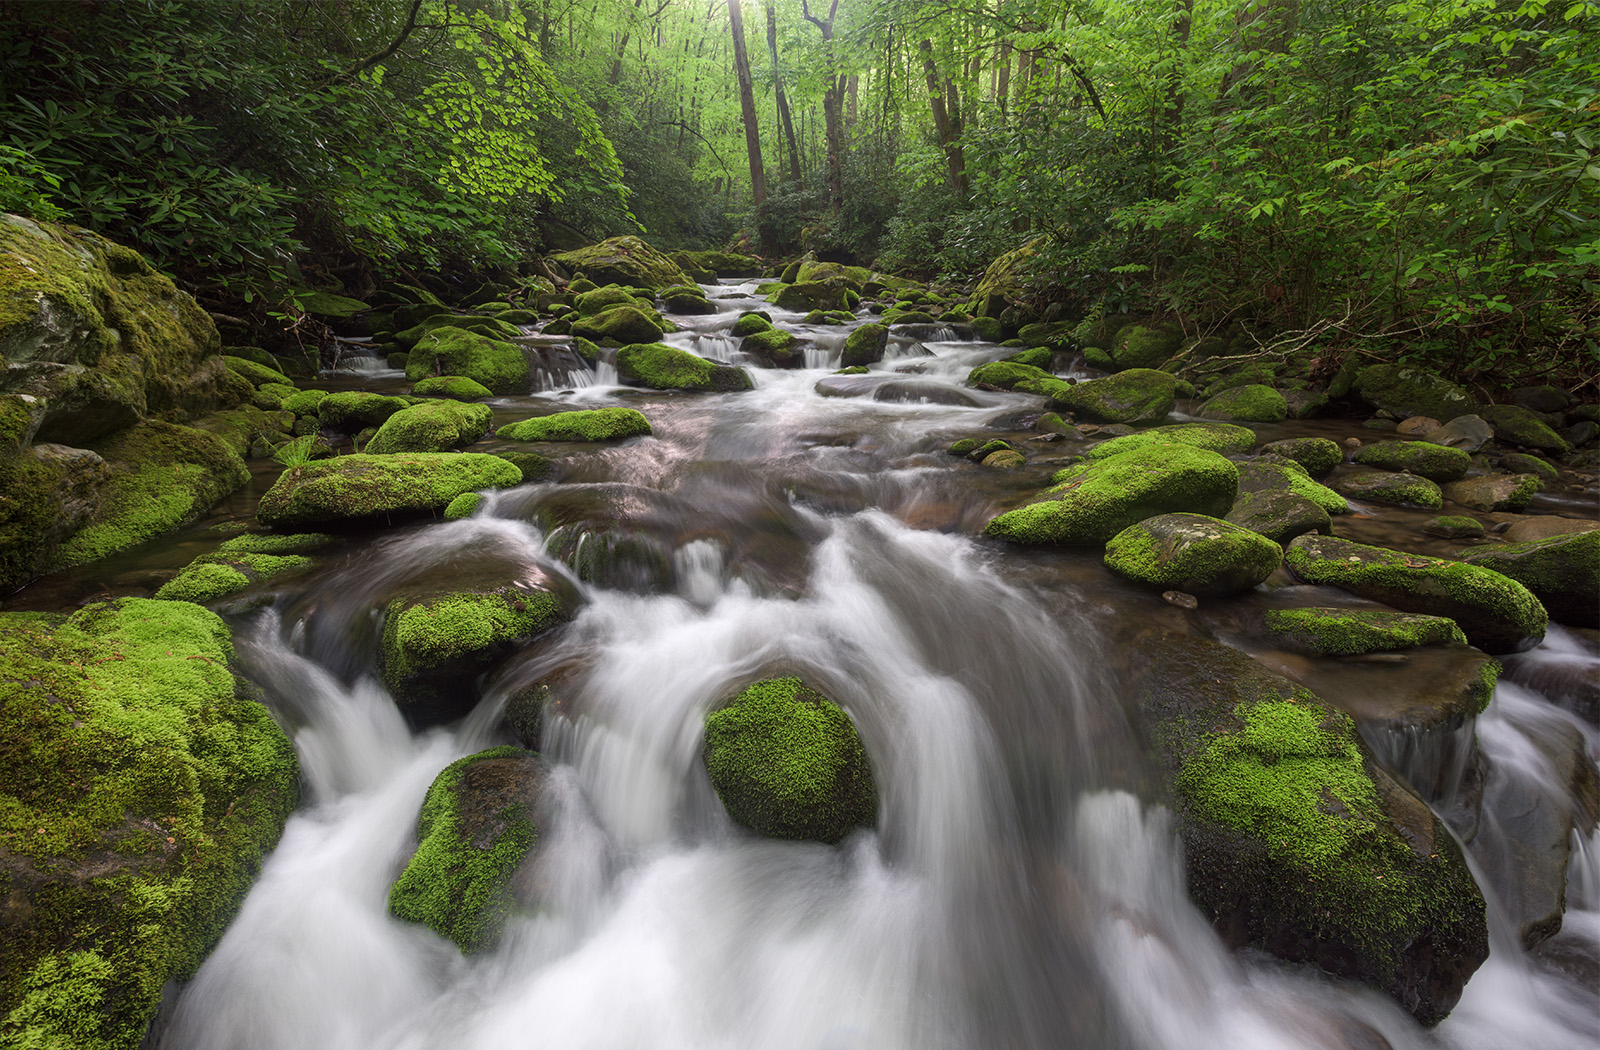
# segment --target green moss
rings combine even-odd
[[[701,391],[739,391],[753,388],[749,376],[742,368],[717,364],[693,354],[661,343],[644,343],[625,346],[617,352],[617,367],[621,378],[655,389],[675,389]]]
[[[360,391],[349,391],[329,394],[319,401],[317,411],[323,425],[332,429],[349,432],[380,425],[391,416],[408,407],[408,403],[401,398]]]
[[[885,312],[881,317],[882,323],[892,326],[899,325],[932,325],[938,323],[936,318],[928,311],[911,308],[904,308],[898,306]]]
[[[1501,457],[1500,462],[1501,468],[1512,473],[1535,475],[1545,482],[1553,482],[1559,478],[1560,471],[1556,466],[1537,456],[1524,453],[1508,453]]]
[[[760,681],[743,690],[727,706],[706,716],[703,754],[712,784],[733,820],[766,836],[836,843],[855,827],[871,827],[877,820],[876,790],[866,752],[851,720],[843,710],[795,676]]]
[[[1095,422],[1157,423],[1166,418],[1175,405],[1176,380],[1170,374],[1156,370],[1135,368],[1101,379],[1086,381],[1051,393],[1052,407],[1071,411],[1081,417]]]
[[[867,366],[859,365],[835,370],[834,375],[862,375],[867,374],[871,371]]]
[[[1424,534],[1447,539],[1481,539],[1486,533],[1483,524],[1473,517],[1455,515],[1443,515],[1424,522],[1420,529]]]
[[[474,514],[482,503],[484,498],[481,493],[465,493],[457,497],[448,504],[444,512],[445,521],[469,518]]]
[[[969,459],[980,461],[997,451],[1015,451],[1012,445],[1002,439],[992,439],[975,447],[966,454]]]
[[[295,554],[260,553],[237,546],[230,549],[225,543],[218,551],[198,558],[154,594],[157,599],[207,603],[242,591],[254,583],[291,571],[315,565],[315,559]],[[263,539],[302,540],[306,537],[259,537]]]
[[[407,359],[406,376],[413,384],[431,376],[451,375],[469,378],[496,394],[526,394],[531,387],[531,369],[526,351],[519,345],[456,327],[441,327],[435,329],[416,342]]]
[[[1443,507],[1443,495],[1438,485],[1428,479],[1405,473],[1377,472],[1348,473],[1332,479],[1339,494],[1350,498],[1383,504],[1413,506],[1436,510]]]
[[[349,318],[370,308],[366,302],[324,291],[312,291],[298,290],[293,293],[296,303],[307,313],[317,317]]]
[[[223,496],[249,481],[249,472],[235,450],[213,433],[152,421],[124,432],[95,450],[116,468],[94,523],[79,531],[59,548],[58,559],[65,567],[82,564],[120,551],[192,521]]]
[[[508,452],[503,451],[491,454],[513,465],[521,474],[521,482],[532,482],[542,480],[552,472],[552,464],[549,459],[536,453],[516,451]]]
[[[553,260],[572,273],[581,273],[597,284],[618,284],[653,289],[691,283],[681,269],[666,256],[636,236],[627,235],[608,239],[602,242],[552,256]],[[568,288],[572,291],[580,291],[575,282]]]
[[[223,621],[197,605],[137,599],[90,605],[67,619],[0,615],[0,835],[10,916],[2,935],[6,966],[0,969],[0,1039],[10,1046],[132,1050],[140,1044],[167,982],[187,980],[223,932],[295,802],[299,776],[292,747],[264,708],[247,699],[228,668],[232,645]]]
[[[1268,611],[1265,617],[1265,628],[1278,644],[1300,651],[1322,655],[1345,656],[1409,648],[1432,643],[1466,643],[1466,638],[1454,621],[1446,617],[1401,613],[1385,610],[1342,608],[1302,608]]]
[[[566,412],[529,419],[501,427],[497,433],[500,437],[521,441],[580,441],[593,442],[619,439],[652,434],[648,419],[635,409],[614,407],[601,409]]]
[[[740,347],[741,352],[763,359],[777,366],[782,367],[798,362],[802,356],[796,349],[798,341],[794,335],[781,329],[772,328],[746,336],[741,342]]]
[[[389,603],[381,643],[383,679],[393,693],[402,703],[432,700],[439,677],[471,679],[508,651],[513,643],[546,631],[567,615],[561,601],[551,592],[508,588],[486,593],[460,592],[420,599],[397,598]]]
[[[571,330],[573,334],[598,342],[611,341],[618,344],[649,343],[659,339],[668,328],[654,312],[635,306],[621,305],[608,308],[593,316],[576,321]]]
[[[1076,464],[1056,474],[1054,486],[1043,493],[1037,502],[997,516],[984,528],[985,535],[1020,544],[1101,544],[1129,526],[1158,514],[1185,511],[1219,517],[1227,512],[1237,495],[1238,469],[1218,453],[1184,446],[1165,445],[1131,451],[1107,459]]]
[[[569,344],[574,353],[592,367],[598,362],[600,354],[599,348],[593,341],[580,337],[573,337]]]
[[[771,330],[772,326],[770,319],[763,314],[758,312],[743,314],[730,329],[730,335],[740,338]]]
[[[968,438],[959,440],[951,444],[946,450],[948,454],[955,456],[966,457],[979,447],[979,442],[975,439]]]
[[[1353,456],[1353,462],[1390,471],[1404,472],[1436,482],[1448,482],[1464,477],[1471,463],[1471,455],[1460,449],[1424,441],[1404,441],[1392,440],[1363,445]]]
[[[580,317],[590,317],[614,306],[620,305],[639,306],[644,305],[626,290],[614,284],[577,295],[573,306]]]
[[[1312,437],[1285,439],[1269,443],[1261,447],[1261,453],[1279,455],[1297,462],[1314,478],[1322,477],[1339,465],[1344,459],[1343,451],[1338,444],[1330,439]]]
[[[519,484],[523,480],[519,468],[498,457],[473,453],[403,453],[380,456],[357,454],[309,464],[285,472],[259,502],[256,519],[267,527],[289,527],[442,509],[463,492]]]
[[[1386,410],[1401,419],[1419,415],[1445,422],[1477,411],[1477,406],[1462,389],[1436,375],[1413,366],[1382,364],[1362,368],[1353,379],[1352,388],[1365,402],[1375,408]]]
[[[299,391],[284,398],[280,407],[292,412],[297,416],[310,416],[317,415],[320,404],[328,395],[327,391],[313,389]]]
[[[1087,459],[1102,459],[1136,449],[1165,444],[1174,444],[1207,449],[1224,454],[1246,454],[1255,448],[1256,435],[1249,428],[1223,423],[1189,423],[1156,427],[1136,433],[1110,439],[1094,445],[1083,455]]]
[[[267,384],[285,385],[293,388],[292,380],[280,371],[247,359],[238,357],[224,357],[223,359],[229,369],[244,378],[257,388]]]
[[[1126,326],[1117,331],[1112,341],[1111,355],[1118,369],[1153,368],[1172,356],[1183,342],[1181,333],[1168,329],[1135,324]]]
[[[462,401],[470,401],[492,397],[494,393],[478,381],[464,376],[432,376],[419,381],[413,386],[412,393],[421,396],[447,398]]]
[[[1073,385],[1039,368],[1011,361],[997,361],[978,366],[971,371],[967,378],[968,385],[985,389],[1012,390],[1041,395],[1059,399],[1066,396]]]
[[[518,338],[523,334],[517,326],[474,314],[459,314],[435,313],[415,325],[395,333],[394,341],[409,350],[428,340],[441,330],[465,331],[493,341],[503,341]]]
[[[1025,365],[1049,372],[1054,358],[1054,351],[1048,346],[1034,346],[1034,347],[1014,353],[1002,359],[1005,362]]]
[[[1213,517],[1186,512],[1154,516],[1125,528],[1107,541],[1104,558],[1105,567],[1121,576],[1162,589],[1176,589],[1195,594],[1230,594],[1257,586],[1277,569],[1282,559],[1282,549],[1276,542],[1258,533]]]
[[[1239,464],[1239,483],[1241,491],[1263,491],[1284,490],[1306,499],[1320,507],[1331,515],[1349,513],[1350,507],[1345,497],[1312,479],[1293,461],[1287,464],[1262,460],[1257,460]]]
[[[1466,563],[1490,569],[1517,582],[1531,591],[1558,622],[1593,628],[1600,627],[1600,529],[1520,543],[1513,543],[1465,552],[1462,558]]]
[[[1534,412],[1520,406],[1507,405],[1485,407],[1480,414],[1493,428],[1497,439],[1529,448],[1544,450],[1556,454],[1564,454],[1571,451],[1571,446]]]
[[[1011,470],[1019,469],[1026,464],[1026,457],[1014,450],[1008,448],[994,451],[982,457],[979,461],[982,466],[992,469]]]
[[[869,323],[855,328],[846,338],[841,354],[841,364],[846,367],[867,365],[880,361],[887,345],[889,330],[885,324]]]
[[[1206,401],[1199,409],[1199,414],[1207,417],[1265,423],[1280,422],[1288,417],[1288,407],[1283,395],[1270,386],[1259,384],[1248,384],[1220,392]]]
[[[1335,586],[1404,611],[1445,615],[1456,621],[1472,644],[1491,653],[1513,652],[1543,637],[1548,619],[1545,608],[1526,587],[1497,572],[1467,563],[1394,551],[1333,538],[1301,536],[1290,543],[1284,561],[1296,576],[1308,583]]]
[[[514,907],[509,883],[521,863],[538,840],[538,829],[531,816],[532,796],[542,778],[532,754],[513,747],[497,747],[460,759],[441,772],[430,787],[423,804],[417,826],[418,847],[389,893],[389,912],[403,921],[424,924],[468,954],[483,951],[497,942]],[[464,794],[482,795],[486,788],[496,791],[493,800],[465,799]],[[520,767],[508,777],[501,767]]]
[[[482,437],[492,423],[492,411],[487,405],[446,400],[437,400],[409,407],[389,417],[363,449],[367,454],[380,455],[408,452],[441,452],[470,444]]]

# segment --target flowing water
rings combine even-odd
[[[1382,995],[1261,956],[1230,954],[1184,896],[1180,850],[1152,768],[1130,719],[1104,624],[1115,617],[1167,615],[1081,555],[1005,552],[972,537],[1000,504],[1041,485],[1074,440],[1028,443],[1029,466],[1007,476],[944,455],[955,438],[1011,433],[1037,399],[965,389],[965,372],[1008,351],[936,330],[895,341],[885,362],[824,397],[815,388],[836,367],[844,329],[804,329],[797,316],[772,310],[776,322],[816,338],[802,370],[752,370],[757,389],[740,395],[681,396],[625,390],[604,367],[578,383],[547,375],[536,394],[494,402],[501,422],[561,406],[633,405],[652,419],[654,437],[581,453],[557,481],[500,492],[472,520],[399,528],[330,560],[317,575],[282,588],[272,608],[239,619],[241,660],[294,734],[307,795],[224,940],[165,1015],[153,1043],[164,1050],[465,1050],[555,1046],[601,1050],[884,1050],[1096,1048],[1593,1048],[1600,1026],[1587,960],[1600,956],[1600,849],[1591,837],[1575,841],[1563,942],[1577,962],[1565,968],[1526,952],[1492,892],[1493,953],[1445,1024],[1425,1032]],[[415,817],[430,781],[447,762],[497,742],[505,693],[560,667],[566,699],[545,721],[541,841],[524,874],[537,905],[513,919],[497,949],[469,960],[431,933],[387,917],[387,890],[413,848]],[[730,825],[698,761],[702,716],[746,682],[778,670],[802,673],[851,712],[871,753],[882,804],[878,825],[835,847],[755,839]],[[553,580],[582,599],[576,622],[512,658],[471,715],[453,727],[412,733],[374,676],[378,609],[412,583],[442,577],[462,581]],[[1528,688],[1505,684],[1477,729],[1490,772],[1486,806],[1521,789],[1572,805],[1538,740],[1556,723],[1596,755],[1595,730]],[[719,360],[739,359],[727,330],[740,310],[762,306],[748,284],[708,288],[726,312],[690,319],[669,341]],[[584,543],[634,555],[595,562],[584,572]]]

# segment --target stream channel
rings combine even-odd
[[[306,787],[302,804],[220,946],[164,1012],[150,1042],[161,1050],[469,1050],[541,1046],[601,1050],[1031,1050],[1035,1048],[1592,1050],[1600,1036],[1600,849],[1574,832],[1563,931],[1539,951],[1524,952],[1508,910],[1522,888],[1491,833],[1468,848],[1489,902],[1492,951],[1447,1021],[1425,1031],[1382,994],[1261,955],[1230,953],[1185,897],[1180,849],[1125,683],[1141,654],[1118,640],[1144,624],[1226,640],[1249,609],[1350,601],[1279,575],[1251,594],[1185,611],[1106,572],[1097,553],[1009,548],[977,537],[986,520],[1042,486],[1085,440],[1030,430],[1042,399],[966,388],[968,370],[1012,351],[934,328],[898,335],[868,375],[832,378],[847,328],[808,327],[756,297],[753,282],[706,286],[723,313],[683,318],[668,342],[723,362],[742,362],[728,329],[741,310],[759,309],[812,342],[803,369],[751,369],[752,392],[684,395],[620,387],[613,368],[543,371],[536,393],[491,401],[497,424],[568,408],[626,405],[647,415],[655,435],[618,444],[560,447],[557,480],[495,492],[473,517],[350,537],[312,573],[269,585],[272,603],[232,614],[242,666],[264,689],[298,745]],[[451,760],[504,741],[503,697],[520,683],[555,673],[566,685],[545,721],[540,747],[548,766],[539,845],[525,873],[538,898],[492,952],[467,959],[431,932],[388,917],[387,890],[414,847],[417,810],[433,777]],[[834,847],[758,839],[732,825],[712,792],[699,756],[703,716],[753,678],[800,672],[850,711],[868,745],[882,802],[877,826]],[[575,621],[512,657],[459,724],[412,733],[374,675],[381,613],[389,597],[427,583],[458,585],[564,577],[584,602]],[[1487,771],[1483,825],[1530,798],[1571,810],[1548,740],[1577,739],[1590,759],[1600,753],[1595,727],[1509,677],[1475,727]],[[20,593],[7,608],[64,607],[101,595],[142,593],[223,538],[216,525],[247,520],[278,467],[260,462],[256,482],[181,534]],[[1335,522],[1340,536],[1447,556],[1455,547],[1419,535],[1420,512],[1364,506]],[[1592,644],[1556,627],[1539,650],[1520,658],[1554,684],[1600,675]],[[995,471],[944,453],[964,437],[1013,438],[1029,459],[1018,471]],[[1262,442],[1289,435],[1370,436],[1356,420],[1314,420],[1259,428]],[[402,392],[402,375],[370,368],[315,385]],[[1534,513],[1585,513],[1559,492],[1536,501]],[[1288,655],[1256,652],[1276,670],[1292,673]]]

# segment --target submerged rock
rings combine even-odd
[[[984,528],[985,535],[1018,543],[1039,544],[1101,544],[1129,526],[1162,513],[1189,512],[1218,517],[1226,513],[1237,495],[1238,470],[1227,458],[1204,449],[1162,445],[1128,452],[1105,459],[1075,464],[1057,473],[1054,485],[1029,504],[997,516]]]
[[[795,676],[755,682],[705,719],[704,759],[712,784],[732,820],[765,836],[835,843],[857,827],[873,827],[877,818],[877,797],[868,756],[850,717],[837,705]]]
[[[537,754],[510,746],[493,748],[456,760],[438,775],[427,792],[417,823],[417,848],[389,892],[388,911],[398,919],[427,926],[468,954],[485,951],[497,944],[507,920],[517,908],[515,874],[540,837],[536,814],[547,773]]]
[[[382,518],[392,515],[440,510],[465,491],[520,484],[522,470],[497,456],[472,453],[402,453],[387,455],[347,455],[286,470],[261,499],[256,516],[263,526],[292,528],[312,524]]]
[[[222,619],[195,604],[128,598],[86,606],[70,616],[0,612],[0,795],[6,804],[0,815],[0,879],[7,892],[0,919],[5,965],[0,968],[0,1016],[8,1046],[137,1048],[170,983],[190,979],[230,922],[297,800],[299,773],[293,746],[247,685],[230,673],[231,639]]]
[[[1170,778],[1177,805],[1190,896],[1230,946],[1266,951],[1290,961],[1306,962],[1385,991],[1423,1025],[1437,1024],[1457,1002],[1465,982],[1489,954],[1484,901],[1453,838],[1421,800],[1375,765],[1351,718],[1236,651],[1195,638],[1164,633],[1141,641],[1140,710]]]
[[[1190,513],[1171,513],[1150,518],[1122,530],[1107,542],[1103,563],[1116,574],[1165,590],[1176,589],[1199,596],[1232,594],[1256,587],[1276,570],[1282,559],[1282,547],[1263,535],[1216,518]]]
[[[1289,544],[1284,561],[1297,578],[1309,583],[1334,586],[1403,611],[1447,616],[1459,625],[1471,644],[1492,653],[1507,653],[1529,648],[1543,638],[1548,620],[1545,608],[1525,586],[1497,572],[1467,563],[1400,552],[1330,537],[1301,536]]]

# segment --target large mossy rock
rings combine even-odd
[[[1443,491],[1444,496],[1461,505],[1481,511],[1521,511],[1529,505],[1533,496],[1544,487],[1539,476],[1532,474],[1491,474],[1467,478],[1447,484]]]
[[[1175,407],[1176,377],[1168,373],[1150,369],[1134,368],[1105,378],[1087,381],[1051,393],[1051,407],[1058,411],[1069,411],[1078,417],[1095,422],[1140,424],[1160,423]]]
[[[461,401],[471,401],[492,397],[494,393],[478,381],[462,376],[431,376],[415,383],[412,389],[413,395],[443,398]]]
[[[1242,491],[1224,519],[1228,522],[1261,534],[1281,546],[1297,536],[1313,532],[1328,534],[1332,532],[1330,516],[1326,509],[1301,496],[1286,490]]]
[[[1262,423],[1282,422],[1288,415],[1288,405],[1282,394],[1270,386],[1259,384],[1247,384],[1224,390],[1204,402],[1197,411],[1200,416],[1215,419]]]
[[[1348,513],[1350,509],[1345,497],[1314,480],[1297,461],[1275,456],[1262,456],[1238,464],[1240,492],[1289,492],[1313,503],[1331,515]]]
[[[1064,398],[1070,391],[1072,384],[1038,367],[1014,361],[995,361],[978,366],[970,371],[966,381],[969,385],[981,389],[1016,391],[1040,395],[1056,399]]]
[[[642,343],[622,347],[617,353],[618,375],[624,380],[658,390],[718,391],[731,392],[753,389],[749,374],[741,367],[718,364],[686,351],[660,343]]]
[[[814,310],[850,309],[852,296],[847,283],[842,280],[832,279],[786,284],[773,293],[769,301],[781,309],[799,312],[808,312]]]
[[[500,427],[496,436],[519,441],[573,441],[594,442],[650,435],[653,431],[646,417],[635,409],[615,407],[611,408],[565,412],[532,418]]]
[[[540,835],[535,817],[547,773],[537,754],[510,746],[492,748],[457,760],[443,770],[428,789],[417,823],[417,848],[388,894],[388,911],[400,920],[425,925],[469,955],[495,946],[517,905],[514,876]]]
[[[654,313],[638,306],[619,305],[607,308],[592,316],[573,322],[572,334],[598,343],[609,340],[619,344],[649,343],[660,339],[666,329],[655,317]]]
[[[476,314],[435,313],[417,324],[396,333],[393,340],[408,351],[438,331],[447,329],[471,332],[486,338],[502,341],[515,338],[523,333],[514,325]]]
[[[1571,451],[1571,445],[1563,438],[1539,415],[1521,406],[1496,405],[1482,409],[1482,416],[1492,427],[1496,438],[1500,441],[1560,455]]]
[[[408,407],[389,417],[366,445],[364,451],[368,454],[378,455],[408,452],[441,452],[466,446],[478,440],[490,428],[493,412],[487,405],[441,400]]]
[[[418,597],[397,597],[388,603],[381,643],[380,664],[383,680],[413,726],[432,724],[464,715],[478,701],[475,679],[518,646],[569,618],[569,603],[551,587],[517,585],[484,592],[464,591]]]
[[[269,714],[230,671],[231,639],[222,619],[195,604],[127,598],[85,607],[69,617],[31,613],[0,613],[0,883],[5,892],[0,922],[0,1039],[6,1046],[125,1050],[139,1048],[168,984],[191,978],[234,914],[297,800],[298,768],[293,747]]]
[[[1471,455],[1459,449],[1426,441],[1392,441],[1378,442],[1361,446],[1352,457],[1355,463],[1390,471],[1404,472],[1439,483],[1451,482],[1464,477],[1471,464]]]
[[[1463,562],[1491,569],[1520,583],[1533,593],[1545,607],[1551,618],[1561,623],[1579,627],[1600,628],[1600,528],[1575,534],[1556,536],[1541,540],[1463,551],[1460,555]]]
[[[1263,445],[1260,451],[1264,454],[1280,456],[1297,462],[1311,478],[1322,478],[1343,462],[1344,453],[1338,444],[1331,439],[1318,437],[1303,437],[1283,439]]]
[[[474,490],[521,484],[523,474],[516,466],[496,456],[472,453],[404,453],[387,455],[347,455],[286,470],[262,498],[257,510],[257,520],[266,527],[290,528],[327,523],[385,521],[391,516],[443,510],[455,497]]]
[[[1229,595],[1256,587],[1275,571],[1283,560],[1280,544],[1255,531],[1200,514],[1174,513],[1150,517],[1117,533],[1106,544],[1104,563],[1110,570],[1129,579],[1155,587],[1203,595]]]
[[[887,345],[889,330],[885,324],[870,323],[859,326],[846,337],[841,356],[841,367],[858,367],[873,364],[881,360]]]
[[[245,535],[225,541],[216,551],[198,557],[158,590],[154,597],[165,600],[188,601],[203,604],[229,597],[259,582],[315,565],[317,561],[307,555],[334,542],[334,537],[321,533],[281,535]]]
[[[1545,608],[1525,586],[1495,571],[1467,563],[1400,552],[1330,537],[1300,536],[1287,546],[1285,562],[1295,576],[1307,583],[1332,586],[1406,612],[1415,612],[1449,617],[1459,625],[1471,644],[1493,654],[1517,652],[1534,646],[1544,635],[1548,619]]]
[[[655,289],[693,283],[685,273],[669,258],[636,236],[619,236],[594,244],[552,256],[554,261],[572,273],[581,272],[597,285],[614,284],[633,287]]]
[[[1226,513],[1237,495],[1238,471],[1232,462],[1209,450],[1173,445],[1161,445],[1070,466],[1055,475],[1056,484],[1042,492],[1035,502],[997,516],[985,526],[985,535],[1017,543],[1081,545],[1103,543],[1131,525],[1163,513],[1187,512],[1219,517]]]
[[[1263,950],[1292,962],[1309,962],[1384,991],[1425,1026],[1438,1023],[1458,1001],[1463,985],[1488,955],[1485,903],[1453,838],[1422,801],[1374,763],[1351,718],[1241,653],[1202,639],[1163,633],[1139,640],[1141,677],[1136,686],[1143,720],[1164,765],[1175,798],[1190,897],[1232,947]]]
[[[866,751],[850,717],[837,705],[795,676],[755,682],[705,719],[704,758],[711,782],[732,820],[765,836],[836,843],[856,827],[873,827],[877,814],[876,790]]]
[[[496,394],[526,394],[531,388],[531,367],[528,354],[522,346],[456,327],[441,327],[433,330],[417,341],[406,358],[405,372],[408,380],[414,383],[432,376],[462,376],[474,381]]]
[[[1404,365],[1380,364],[1361,369],[1354,378],[1352,390],[1371,407],[1389,412],[1396,418],[1403,419],[1415,416],[1423,416],[1445,422],[1476,412],[1477,407],[1460,387],[1423,370]]]
[[[1163,326],[1141,323],[1122,326],[1111,339],[1110,354],[1118,370],[1151,369],[1164,362],[1178,351],[1183,339],[1181,331]]]
[[[739,351],[773,367],[780,368],[799,367],[804,361],[804,352],[798,348],[798,339],[792,333],[773,327],[744,336],[740,344]]]
[[[1338,475],[1330,479],[1331,486],[1339,495],[1352,499],[1380,504],[1418,507],[1438,511],[1443,505],[1443,495],[1439,485],[1425,478],[1402,472],[1380,471],[1357,471]]]
[[[1206,449],[1228,455],[1248,454],[1255,448],[1256,436],[1249,428],[1226,423],[1188,423],[1156,427],[1103,441],[1091,447],[1083,456],[1088,459],[1102,459],[1129,451],[1160,445],[1174,444]]]
[[[640,300],[624,288],[614,285],[610,285],[579,294],[574,301],[573,306],[579,317],[590,317],[614,306],[623,305],[642,307],[651,305]]]
[[[410,406],[404,398],[361,391],[343,391],[328,394],[316,402],[316,414],[321,425],[332,430],[353,433],[371,427],[379,427],[393,415]]]
[[[14,215],[0,215],[0,364],[0,393],[26,394],[39,399],[41,412],[32,439],[83,447],[148,417],[184,423],[207,411],[235,406],[246,395],[220,357],[221,342],[214,323],[192,298],[150,267],[137,252],[79,228],[34,222]]]

